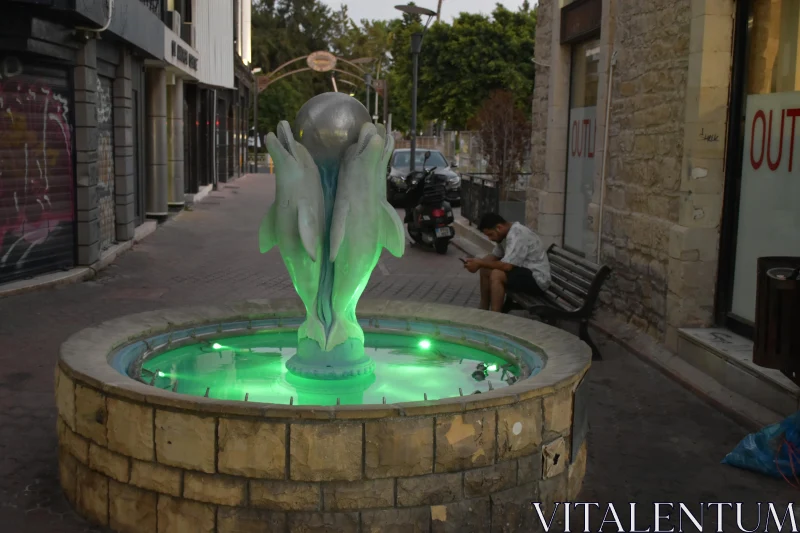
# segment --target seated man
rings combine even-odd
[[[486,213],[480,221],[478,227],[490,240],[497,244],[491,254],[480,259],[474,258],[466,260],[465,267],[469,272],[474,273],[480,270],[481,309],[502,312],[506,293],[508,291],[539,295],[543,294],[549,287],[551,282],[550,266],[546,251],[538,235],[524,225],[516,222],[511,224],[495,213]]]

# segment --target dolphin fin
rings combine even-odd
[[[326,335],[324,326],[317,316],[316,312],[308,313],[306,320],[299,329],[299,333],[301,337],[305,337],[314,340],[319,344],[320,348],[324,348],[326,343]],[[316,309],[316,299],[315,299],[313,308]]]
[[[342,317],[335,316],[333,322],[330,332],[327,337],[326,351],[330,351],[337,346],[344,343],[351,338],[356,339],[363,342],[364,338],[363,331],[357,322],[354,323]]]
[[[298,228],[303,245],[307,253],[313,262],[317,262],[317,252],[320,236],[318,233],[317,217],[320,216],[306,204],[300,204],[297,209],[298,211]]]
[[[331,223],[330,242],[330,261],[334,262],[337,256],[345,235],[346,222],[350,209],[349,202],[345,200],[340,204],[335,204],[332,225]]]
[[[395,209],[390,206],[387,201],[380,201],[381,210],[379,220],[382,244],[390,253],[396,257],[402,257],[405,247],[405,232],[404,227]]]
[[[275,215],[276,213],[275,204],[273,204],[268,211],[262,220],[259,230],[259,244],[261,253],[266,253],[277,244],[277,235],[275,231]]]

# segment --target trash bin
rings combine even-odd
[[[777,369],[781,371],[796,383],[800,384],[800,258],[780,257],[763,257],[758,259],[757,270],[757,291],[753,359],[754,363],[764,367]]]

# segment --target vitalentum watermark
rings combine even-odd
[[[714,502],[695,504],[671,503],[654,503],[651,508],[642,504],[631,503],[627,506],[616,506],[611,503],[603,505],[596,502],[556,502],[551,512],[546,512],[541,502],[531,502],[532,506],[545,532],[582,533],[681,533],[704,532],[723,533],[742,532],[746,533],[767,532],[799,533],[799,521],[793,504],[781,505],[767,502],[747,504],[732,502]],[[602,520],[596,529],[590,529],[600,516]],[[726,525],[735,522],[735,526],[723,525],[723,520]]]

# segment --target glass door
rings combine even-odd
[[[594,191],[597,101],[598,85],[598,70],[600,51],[599,40],[595,40],[574,45],[572,52],[567,157],[567,166],[564,225],[564,247],[575,253],[585,256],[593,251],[595,238],[589,214],[589,207]]]

